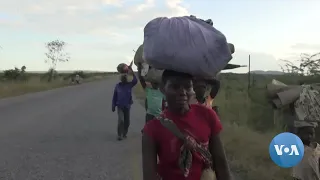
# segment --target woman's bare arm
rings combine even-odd
[[[142,65],[140,63],[137,67],[138,71],[138,76],[140,83],[144,90],[146,87],[146,83],[144,77],[141,76]]]
[[[142,153],[143,171],[143,180],[159,180],[156,178],[158,178],[156,169],[157,167],[157,157],[156,146],[154,142],[148,135],[144,134],[143,133],[142,140]]]
[[[212,135],[211,139],[210,137],[209,149],[211,154],[212,154],[213,168],[215,170],[216,174],[217,180],[231,180],[231,173],[228,164],[224,149],[219,135]]]

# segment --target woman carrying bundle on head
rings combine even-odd
[[[225,36],[220,32],[205,22],[192,17],[179,17],[175,18],[157,18],[149,22],[144,29],[144,57],[147,63],[154,68],[164,70],[162,76],[160,88],[167,102],[167,108],[163,111],[161,115],[147,122],[143,130],[142,145],[143,167],[143,180],[211,180],[215,179],[220,180],[230,180],[231,176],[223,146],[219,135],[222,129],[222,125],[215,111],[200,104],[190,104],[190,99],[194,94],[193,83],[194,77],[203,77],[214,76],[217,72],[221,71],[232,58]],[[158,155],[159,161],[156,160]],[[204,37],[208,39],[201,39]]]

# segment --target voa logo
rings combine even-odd
[[[304,146],[300,138],[294,134],[286,132],[287,133],[281,133],[274,137],[269,146],[269,152],[270,156],[274,163],[281,167],[285,168],[289,168],[295,166],[302,160],[304,153]]]
[[[284,153],[289,155],[293,155],[298,156],[300,155],[298,149],[296,145],[291,145],[291,147],[287,147],[284,145],[274,145],[275,150],[278,156],[284,155],[282,154]]]

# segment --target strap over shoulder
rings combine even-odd
[[[158,120],[159,118],[161,124],[177,137],[182,140],[185,141],[186,137],[185,136],[179,129],[173,121],[164,117],[158,117]]]
[[[194,151],[198,152],[201,156],[203,160],[207,167],[211,167],[212,165],[212,158],[211,154],[206,147],[205,147],[200,144],[198,144],[194,138],[186,134],[186,135],[180,131],[180,130],[173,121],[167,118],[163,117],[158,117],[158,120],[160,120],[161,124],[177,137],[182,140],[183,140],[184,144],[182,146],[180,150],[179,165],[185,177],[187,177],[189,173],[190,168],[191,168],[193,156],[192,153]]]

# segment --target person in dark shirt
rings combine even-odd
[[[197,103],[202,104],[215,110],[218,115],[218,108],[217,106],[213,106],[213,103],[214,99],[218,93],[220,88],[220,81],[216,79],[212,78],[208,79],[200,78],[194,78],[193,80],[193,84]]]
[[[128,129],[130,125],[130,108],[133,102],[132,97],[132,88],[136,85],[138,81],[133,71],[129,65],[129,73],[133,75],[133,80],[130,82],[128,82],[128,74],[121,74],[120,77],[120,81],[115,87],[112,102],[112,112],[116,112],[115,111],[117,107],[118,119],[118,126],[117,130],[118,136],[118,140],[122,140],[122,139],[127,137]]]

